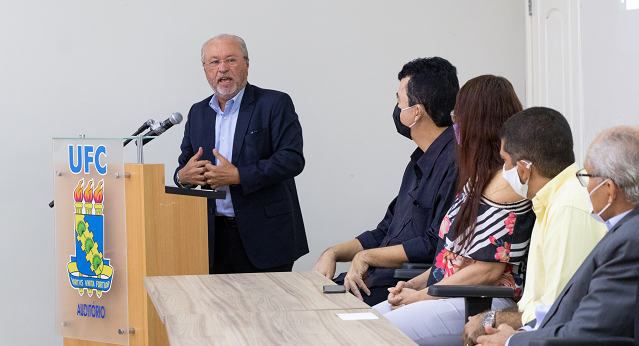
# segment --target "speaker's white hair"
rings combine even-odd
[[[212,41],[218,39],[233,39],[237,41],[240,47],[244,59],[249,60],[247,47],[245,41],[240,37],[235,35],[225,34],[220,34],[208,40],[202,45],[201,52],[201,60],[204,65],[204,59],[205,49],[208,44]]]

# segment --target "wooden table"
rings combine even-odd
[[[266,273],[149,277],[144,278],[144,284],[155,307],[166,328],[172,346],[195,345],[387,345],[416,345],[412,341],[375,310],[348,293],[338,294],[324,294],[321,289],[325,285],[334,285],[332,281],[315,272],[287,272],[283,273]],[[342,321],[335,313],[371,312],[381,318],[374,320]]]
[[[251,312],[231,314],[227,313],[200,315],[168,315],[166,325],[171,345],[189,346],[202,345],[222,345],[226,346],[249,345],[293,345],[297,346],[320,345],[416,345],[413,341],[402,333],[378,312],[370,309],[328,310],[293,311]],[[335,314],[354,312],[372,312],[381,318],[376,320],[363,320],[343,321]]]

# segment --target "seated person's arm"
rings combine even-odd
[[[496,285],[505,269],[506,263],[500,262],[491,262],[478,261],[467,267],[463,268],[454,274],[441,280],[436,284],[447,285]],[[400,306],[424,300],[441,299],[441,297],[433,297],[428,295],[428,289],[417,290],[408,288],[404,288],[397,294],[395,294],[392,298],[390,294],[388,300],[391,305]]]
[[[356,254],[352,261],[357,262],[355,261],[366,263],[367,266],[374,267],[378,267],[401,268],[402,264],[408,261],[408,259],[402,245],[393,245],[395,246],[382,247],[364,250]]]
[[[363,250],[363,247],[358,239],[354,239],[352,240],[326,249],[319,258],[315,266],[312,270],[318,272],[328,278],[333,279],[335,272],[337,262],[351,262],[357,253]]]
[[[358,287],[369,293],[368,289],[364,283],[362,277],[368,268],[367,264],[361,261],[361,257],[355,255],[367,250],[377,250],[381,245],[387,233],[394,215],[394,211],[397,197],[390,203],[383,220],[378,225],[376,229],[364,232],[351,241],[329,249],[321,256],[314,269],[331,278],[335,271],[335,262],[343,262],[352,261],[351,266],[344,280],[344,284],[347,291],[352,291],[355,296],[362,299]],[[355,274],[355,271],[362,274]]]
[[[405,287],[411,288],[417,290],[421,290],[427,287],[428,278],[429,278],[431,271],[430,267],[428,270],[412,279],[408,281],[408,285],[402,285]],[[401,289],[397,291],[398,294]]]
[[[409,261],[402,245],[396,245],[394,246],[374,248],[361,251],[356,254],[352,260],[351,265],[344,280],[344,284],[346,289],[351,291],[358,298],[362,299],[359,289],[363,290],[366,294],[370,295],[370,291],[364,281],[364,275],[369,267],[383,267],[400,268],[403,263]]]
[[[462,333],[462,338],[465,345],[476,345],[478,336],[486,335],[486,331],[483,325],[483,319],[487,312],[488,311],[473,316],[469,316],[469,318]],[[495,317],[495,325],[498,326],[502,324],[506,324],[516,330],[522,327],[521,319],[522,313],[519,311],[517,306],[515,306],[496,312]]]
[[[318,272],[330,279],[334,279],[335,269],[336,262],[349,262],[353,260],[356,254],[365,249],[370,249],[379,247],[386,235],[394,214],[394,210],[397,198],[395,198],[390,204],[383,219],[378,225],[376,229],[364,232],[354,239],[336,246],[330,247],[324,251],[318,260],[313,270]]]
[[[500,278],[505,268],[507,263],[503,262],[494,262],[476,261],[476,262],[460,270],[454,274],[441,280],[441,281],[436,284],[447,285],[497,285]]]
[[[395,298],[402,290],[406,288],[416,290],[421,290],[427,287],[428,279],[430,275],[431,269],[430,267],[427,271],[421,274],[406,282],[404,281],[399,281],[395,287],[389,288],[389,299],[388,297],[389,302]]]

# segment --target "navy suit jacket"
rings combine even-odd
[[[592,337],[619,336],[634,337],[635,308],[639,275],[639,207],[637,207],[618,222],[602,239],[595,247],[567,284],[547,313],[538,330],[512,335],[509,346],[528,345],[532,339],[559,337]]]
[[[303,169],[305,163],[302,150],[302,130],[291,99],[287,94],[272,90],[263,89],[247,84],[240,107],[236,126],[231,163],[238,168],[241,184],[229,186],[239,233],[248,256],[254,266],[263,269],[291,263],[309,251],[294,179]],[[209,106],[210,96],[191,107],[186,124],[177,168],[174,175],[175,183],[177,173],[202,146],[203,152],[201,160],[215,161],[212,151],[215,146],[215,130],[216,112]],[[209,265],[212,265],[215,228],[215,200],[208,200]]]

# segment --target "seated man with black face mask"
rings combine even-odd
[[[320,257],[313,270],[333,280],[337,262],[351,262],[349,270],[336,278],[335,282],[344,284],[347,290],[368,304],[374,305],[387,299],[389,287],[394,287],[399,280],[393,278],[394,270],[406,262],[432,262],[439,238],[438,233],[441,222],[453,200],[457,183],[457,170],[455,164],[454,132],[450,113],[454,107],[459,85],[455,68],[445,59],[435,57],[416,59],[404,65],[398,76],[400,82],[397,98],[398,103],[393,113],[393,118],[398,132],[416,143],[418,147],[412,154],[406,168],[398,195],[390,204],[385,216],[375,229],[364,232],[351,241],[329,248]]]

